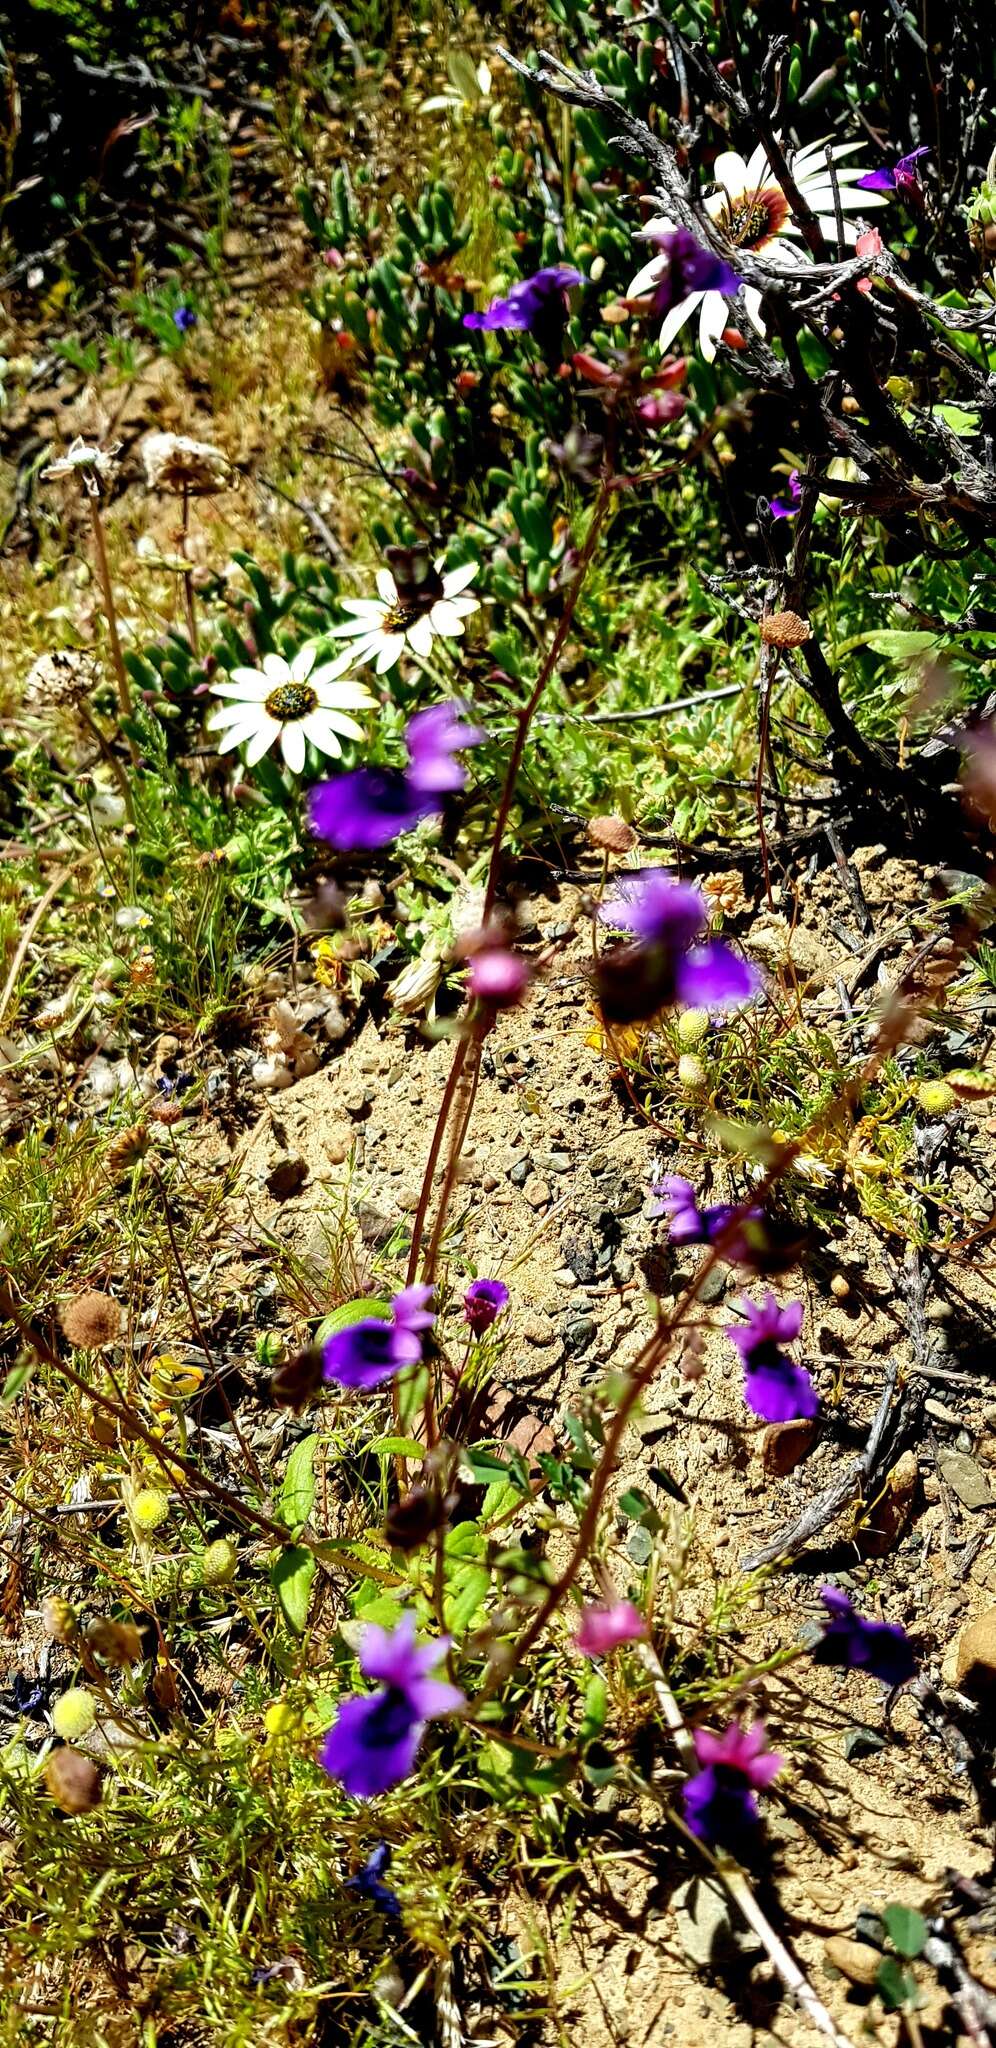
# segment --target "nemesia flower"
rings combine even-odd
[[[422,1332],[434,1326],[435,1316],[427,1307],[433,1291],[431,1286],[415,1285],[400,1292],[391,1302],[392,1319],[364,1318],[335,1333],[322,1345],[322,1377],[346,1387],[368,1390],[420,1361],[422,1354]]]
[[[189,332],[197,323],[197,316],[193,309],[185,305],[180,305],[174,311],[172,317],[174,325],[180,333]]]
[[[594,1658],[605,1656],[621,1644],[647,1637],[647,1621],[631,1601],[621,1601],[594,1603],[584,1607],[574,1639],[576,1648],[584,1655]]]
[[[663,868],[648,868],[619,877],[619,895],[603,903],[599,914],[602,922],[634,932],[636,943],[601,955],[596,969],[599,1004],[609,1022],[629,1023],[648,1017],[670,1002],[713,1010],[739,1006],[750,999],[761,985],[757,971],[724,943],[714,940],[695,945],[708,926],[706,901],[695,886],[678,882]]]
[[[718,1204],[700,1210],[693,1185],[680,1176],[667,1176],[653,1186],[652,1194],[660,1199],[653,1213],[668,1216],[670,1240],[675,1243],[715,1243],[736,1213],[736,1205]],[[733,1261],[740,1259],[749,1260],[751,1249],[750,1239],[744,1227],[751,1222],[762,1222],[764,1213],[761,1207],[753,1207],[740,1219],[741,1227],[723,1248],[724,1256]]]
[[[558,300],[557,310],[562,316],[564,292],[587,281],[582,273],[568,265],[555,265],[542,268],[531,276],[514,284],[505,298],[494,299],[485,311],[468,313],[463,316],[463,326],[473,330],[495,330],[532,331]]]
[[[918,1662],[905,1632],[899,1625],[874,1622],[859,1615],[846,1595],[831,1586],[823,1586],[819,1593],[829,1617],[823,1635],[810,1652],[816,1664],[868,1671],[890,1687],[901,1685],[914,1676]]]
[[[329,1775],[338,1779],[349,1795],[367,1799],[384,1791],[411,1773],[428,1719],[454,1712],[464,1704],[464,1695],[448,1683],[428,1676],[449,1648],[449,1637],[417,1646],[415,1617],[404,1612],[392,1633],[371,1624],[366,1628],[358,1657],[364,1676],[383,1681],[374,1693],[344,1700],[319,1752],[319,1761]]]
[[[719,190],[703,202],[719,233],[731,244],[781,266],[796,266],[808,260],[786,197],[776,179],[761,144],[746,162],[734,151],[721,151],[713,167]],[[698,312],[699,346],[704,359],[712,361],[727,323],[732,292],[727,288],[700,283],[689,287],[684,296],[669,304],[660,333],[660,347],[666,350],[691,317]],[[824,235],[836,239],[835,193],[826,159],[826,141],[820,140],[786,156],[798,191],[817,217]],[[875,192],[858,198],[854,189],[861,179],[860,171],[845,161],[861,144],[832,145],[837,199],[843,214],[887,202]],[[669,258],[659,250],[631,281],[627,295],[631,300],[657,288],[666,274]],[[679,232],[676,222],[663,215],[650,219],[637,238],[655,245]],[[743,302],[750,323],[763,334],[760,292],[752,285],[743,286]],[[845,219],[845,239],[853,245],[858,230]]]
[[[733,1723],[720,1736],[705,1730],[695,1730],[693,1736],[697,1758],[703,1768],[687,1780],[683,1790],[684,1815],[690,1831],[700,1839],[738,1853],[759,1821],[756,1792],[767,1787],[784,1766],[784,1757],[766,1750],[767,1735],[763,1722],[757,1719],[747,1730]]]
[[[931,152],[929,146],[920,146],[897,160],[893,167],[883,167],[860,177],[855,181],[858,189],[873,193],[908,192],[920,189],[920,177],[917,161]]]
[[[791,518],[797,515],[802,499],[802,489],[799,469],[793,469],[789,474],[787,488],[788,495],[785,500],[771,500],[769,508],[774,519]]]
[[[745,1380],[745,1398],[752,1411],[767,1422],[781,1422],[809,1417],[817,1414],[820,1402],[809,1373],[786,1355],[778,1346],[798,1338],[803,1316],[802,1304],[793,1301],[781,1309],[770,1290],[761,1306],[742,1298],[736,1305],[747,1318],[747,1326],[730,1325],[725,1333],[741,1354]]]
[[[651,393],[637,399],[635,410],[641,421],[648,426],[659,426],[671,423],[682,415],[687,408],[688,400],[681,392],[672,391],[657,394]]]
[[[409,719],[406,734],[410,763],[408,770],[362,768],[316,786],[308,795],[311,830],[341,852],[371,850],[384,845],[442,809],[442,796],[464,788],[467,772],[452,759],[456,748],[480,744],[487,736],[480,728],[462,723],[465,707],[455,703],[432,706]]]
[[[346,1889],[366,1898],[387,1917],[397,1919],[401,1914],[400,1902],[391,1888],[382,1882],[383,1875],[390,1865],[391,1853],[390,1846],[381,1841],[373,1850],[359,1872],[346,1881]]]
[[[464,1311],[465,1319],[474,1335],[481,1336],[491,1327],[507,1306],[509,1299],[509,1290],[502,1281],[480,1277],[469,1284],[464,1297]]]
[[[743,280],[724,260],[702,244],[684,227],[652,233],[649,227],[642,238],[654,243],[659,253],[654,266],[659,271],[645,302],[647,317],[661,317],[696,293],[717,293],[732,299],[742,287]]]
[[[467,563],[444,573],[444,557],[439,557],[434,564],[418,562],[419,574],[400,589],[394,573],[386,567],[376,571],[377,599],[341,599],[344,610],[353,615],[346,621],[330,628],[328,637],[350,639],[351,645],[333,667],[338,675],[355,662],[373,660],[377,675],[392,669],[406,648],[422,659],[429,655],[435,637],[458,638],[464,634],[464,619],[479,608],[479,601],[464,594],[478,572],[478,563]]]
[[[228,681],[210,685],[212,695],[231,700],[214,711],[208,721],[209,730],[220,733],[218,752],[225,752],[245,744],[247,765],[254,765],[279,738],[283,760],[293,773],[303,772],[307,740],[323,753],[338,758],[342,754],[341,738],[363,738],[363,728],[348,712],[372,708],[374,701],[369,691],[357,682],[332,680],[338,673],[337,664],[316,665],[317,647],[309,642],[289,661],[274,652],[263,656],[260,669],[237,667]]]

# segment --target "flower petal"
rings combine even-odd
[[[717,157],[713,166],[713,174],[717,183],[723,186],[730,198],[734,199],[752,190],[759,181],[743,158],[735,151],[723,151]]]
[[[277,720],[267,716],[247,745],[246,754],[247,765],[254,765],[269,749],[280,733],[281,727]]]
[[[451,598],[463,592],[479,573],[479,564],[475,562],[463,564],[443,575],[443,590],[445,598]]]
[[[262,702],[269,695],[273,685],[270,680],[254,670],[244,668],[233,670],[231,682],[210,685],[212,695],[236,698],[246,702]]]
[[[387,607],[392,607],[398,603],[398,592],[395,579],[390,570],[385,567],[380,567],[376,573],[375,581],[381,599]]]
[[[413,652],[423,658],[427,657],[431,650],[433,638],[433,624],[429,614],[422,614],[408,630],[406,636],[409,645]]]
[[[334,758],[341,758],[342,749],[335,729],[330,718],[318,711],[312,713],[300,722],[300,730],[306,738],[323,753]],[[361,736],[361,729],[357,728],[357,733]]]
[[[710,362],[714,360],[718,344],[729,318],[729,306],[725,298],[717,292],[708,292],[704,295],[699,318],[699,347],[705,361]]]
[[[695,311],[703,302],[706,295],[703,291],[690,294],[670,309],[660,329],[659,341],[662,351],[666,352],[679,331],[691,318]]]
[[[262,660],[262,669],[264,674],[270,681],[270,685],[284,683],[290,680],[290,669],[285,657],[275,653],[267,653]]]
[[[317,647],[315,642],[308,642],[302,646],[292,660],[290,672],[292,681],[303,682],[309,677],[314,666],[317,653]]]
[[[463,618],[459,610],[445,599],[438,600],[433,607],[429,618],[432,631],[447,637],[458,637],[464,634]],[[411,633],[409,637],[410,644],[414,644]]]
[[[219,753],[225,753],[248,742],[258,730],[258,721],[254,719],[251,723],[247,722],[233,725],[221,736],[215,740],[215,750]]]
[[[403,635],[384,635],[381,639],[375,665],[376,674],[385,674],[399,661],[404,643]],[[366,649],[368,654],[372,654],[373,648]]]
[[[295,721],[284,725],[281,734],[281,749],[286,766],[295,774],[301,774],[304,768],[306,749],[302,722]]]

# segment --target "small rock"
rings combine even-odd
[[[644,1198],[642,1188],[624,1188],[619,1189],[615,1202],[615,1212],[617,1217],[626,1217],[637,1214],[642,1210]]]
[[[842,1739],[842,1747],[846,1760],[851,1761],[874,1753],[886,1747],[884,1737],[874,1729],[863,1725],[857,1725],[845,1730]]]
[[[580,1284],[576,1275],[570,1267],[565,1266],[555,1270],[552,1277],[555,1283],[561,1287],[572,1290]]]
[[[404,1213],[413,1213],[417,1210],[419,1202],[419,1190],[409,1185],[404,1185],[398,1190],[396,1199],[399,1207]]]
[[[516,1186],[524,1186],[529,1176],[531,1168],[531,1163],[528,1156],[522,1156],[514,1161],[508,1172],[508,1177]]]
[[[567,1324],[564,1333],[564,1342],[567,1349],[573,1356],[579,1356],[588,1350],[597,1333],[597,1324],[592,1316],[581,1316]]]
[[[865,1943],[857,1941],[849,1937],[835,1935],[828,1938],[824,1945],[824,1954],[827,1962],[852,1983],[867,1986],[874,1985],[882,1959],[878,1951]]]
[[[941,1455],[938,1459],[938,1469],[941,1479],[955,1494],[963,1506],[971,1511],[992,1505],[994,1497],[987,1476],[974,1459],[961,1452],[953,1451]]]
[[[757,1948],[756,1936],[739,1936],[733,1924],[725,1891],[720,1881],[712,1877],[695,1877],[675,1890],[672,1901],[677,1936],[685,1955],[699,1969],[713,1971],[734,1960],[745,1949],[752,1950]]]
[[[996,1607],[989,1607],[977,1616],[961,1633],[958,1639],[954,1665],[955,1683],[971,1697],[992,1696],[996,1688]]]
[[[343,1164],[348,1157],[353,1143],[352,1135],[347,1129],[341,1129],[330,1134],[325,1140],[324,1149],[332,1164]]]
[[[596,1177],[605,1171],[608,1164],[608,1155],[603,1151],[593,1152],[587,1162],[589,1172]]]
[[[362,1086],[356,1086],[347,1093],[344,1098],[344,1106],[349,1115],[358,1118],[367,1116],[370,1106],[370,1093],[368,1089]]]
[[[549,1318],[540,1314],[532,1314],[521,1323],[521,1332],[527,1342],[540,1347],[544,1347],[554,1342],[556,1335],[555,1326]]]
[[[380,1248],[388,1242],[396,1227],[393,1219],[385,1214],[372,1203],[361,1202],[356,1211],[358,1225],[364,1242],[375,1248]]]
[[[707,1274],[698,1292],[697,1299],[704,1305],[714,1304],[722,1298],[726,1290],[729,1277],[729,1267],[717,1262]]]
[[[551,1199],[551,1193],[548,1184],[539,1174],[531,1173],[523,1186],[523,1194],[528,1204],[535,1209],[545,1207]]]
[[[772,1476],[787,1476],[807,1454],[815,1441],[817,1426],[815,1418],[800,1418],[788,1422],[770,1425],[762,1435],[762,1463],[764,1471]]]
[[[627,1553],[636,1566],[642,1569],[649,1561],[652,1554],[653,1546],[652,1538],[648,1530],[638,1525],[630,1531],[626,1544]]]
[[[270,1194],[278,1201],[285,1201],[297,1193],[308,1178],[308,1165],[302,1157],[285,1154],[278,1157],[267,1174],[265,1184]]]

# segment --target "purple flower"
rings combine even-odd
[[[776,519],[795,517],[798,512],[802,497],[800,474],[795,468],[789,475],[787,489],[789,494],[785,500],[771,500],[769,508],[772,516]]]
[[[391,1848],[382,1841],[373,1850],[360,1871],[346,1881],[346,1889],[370,1900],[386,1917],[397,1919],[401,1916],[400,1902],[391,1888],[382,1882],[384,1872],[388,1869],[391,1858]]]
[[[766,1730],[760,1719],[745,1730],[733,1723],[719,1737],[706,1730],[695,1730],[694,1740],[697,1757],[703,1769],[688,1779],[683,1790],[684,1817],[691,1832],[708,1843],[722,1845],[736,1854],[759,1820],[756,1792],[767,1787],[783,1767],[784,1758],[766,1750]]]
[[[920,178],[917,166],[919,159],[931,152],[929,146],[921,146],[898,159],[894,167],[885,167],[856,179],[856,189],[883,192],[899,191],[908,192],[920,189]]]
[[[488,1330],[507,1306],[509,1299],[509,1290],[502,1281],[480,1277],[470,1284],[464,1296],[464,1310],[465,1318],[475,1336],[480,1336]]]
[[[769,1423],[811,1417],[819,1411],[819,1399],[808,1372],[779,1349],[780,1342],[791,1342],[799,1335],[803,1312],[801,1303],[793,1302],[781,1309],[770,1290],[761,1306],[744,1299],[737,1304],[747,1318],[747,1326],[729,1326],[725,1333],[741,1353],[745,1379],[745,1400],[754,1413]]]
[[[703,245],[686,229],[679,227],[663,233],[647,234],[644,239],[651,241],[667,260],[667,267],[653,289],[649,309],[649,317],[661,317],[692,294],[716,291],[729,298],[735,297],[744,281],[725,261]]]
[[[180,305],[174,311],[172,316],[174,325],[180,333],[184,333],[192,329],[197,323],[197,316],[193,309],[185,305]]]
[[[687,408],[688,400],[682,393],[675,391],[652,392],[637,399],[635,410],[643,424],[652,427],[669,424],[682,415]]]
[[[652,1187],[652,1194],[660,1198],[652,1213],[668,1217],[670,1240],[675,1243],[715,1243],[737,1213],[735,1205],[719,1204],[700,1210],[693,1184],[678,1176],[667,1176]],[[750,1237],[744,1228],[732,1235],[722,1252],[732,1261],[739,1260],[749,1261],[751,1254]],[[753,1206],[739,1219],[742,1225],[763,1221],[763,1209]]]
[[[329,1775],[338,1778],[349,1795],[369,1799],[410,1774],[428,1719],[454,1711],[464,1704],[464,1695],[448,1683],[427,1676],[449,1649],[448,1637],[416,1647],[414,1615],[405,1612],[392,1633],[371,1624],[366,1628],[358,1659],[364,1675],[383,1682],[372,1695],[352,1697],[343,1702],[319,1752],[319,1761]]]
[[[584,1608],[575,1637],[575,1645],[582,1654],[593,1658],[604,1656],[620,1644],[647,1636],[647,1624],[645,1618],[631,1601],[622,1600],[609,1603],[595,1603]]]
[[[312,831],[340,852],[377,849],[440,810],[443,794],[464,788],[467,773],[452,757],[457,748],[480,744],[486,736],[482,729],[463,723],[464,705],[443,702],[417,713],[407,722],[406,739],[410,764],[408,770],[362,768],[317,785],[309,794],[309,817]]]
[[[426,1305],[432,1294],[432,1287],[419,1285],[402,1290],[392,1301],[392,1319],[364,1318],[344,1328],[327,1339],[322,1348],[322,1377],[346,1387],[368,1390],[420,1361],[422,1354],[422,1331],[432,1327],[436,1318]]]
[[[462,790],[466,783],[466,770],[453,757],[458,749],[481,744],[487,736],[483,729],[464,722],[467,711],[465,704],[443,702],[429,707],[413,715],[407,723],[406,742],[410,763],[407,778],[409,785],[423,796],[434,796]]]
[[[530,965],[509,948],[498,946],[486,946],[472,955],[469,963],[468,988],[473,996],[494,1008],[509,1008],[519,1002],[525,993],[530,981]]]
[[[601,1011],[610,1022],[629,1023],[652,1016],[670,1002],[713,1010],[737,1006],[752,998],[760,984],[756,970],[722,942],[711,940],[695,945],[707,926],[707,909],[699,889],[676,881],[667,871],[658,868],[639,871],[621,878],[619,895],[603,904],[599,915],[605,923],[627,929],[636,935],[636,944],[601,955],[596,972]]]
[[[823,1586],[820,1595],[829,1617],[822,1637],[812,1650],[813,1662],[867,1671],[892,1688],[912,1679],[917,1667],[915,1655],[904,1630],[898,1625],[873,1622],[859,1615],[846,1595],[829,1586]]]
[[[568,265],[557,265],[542,268],[531,276],[514,284],[505,298],[496,299],[481,313],[472,312],[463,316],[463,325],[469,329],[532,331],[552,308],[552,303],[559,297],[561,302],[558,311],[562,314],[562,296],[565,291],[586,281],[583,274]]]

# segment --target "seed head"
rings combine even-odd
[[[956,1100],[955,1092],[947,1080],[938,1079],[922,1081],[917,1090],[917,1100],[920,1107],[925,1113],[932,1115],[943,1115],[954,1107]]]
[[[611,814],[592,818],[586,827],[590,842],[600,850],[620,855],[626,854],[636,845],[638,836],[633,827],[618,815]]]
[[[101,1803],[102,1789],[100,1772],[90,1759],[69,1747],[61,1747],[50,1754],[45,1765],[44,1778],[47,1791],[53,1802],[68,1814],[83,1814],[94,1810]]]
[[[88,1646],[108,1664],[119,1668],[136,1664],[142,1661],[143,1652],[138,1629],[132,1624],[116,1622],[108,1618],[96,1617],[88,1623],[85,1633]]]
[[[120,1132],[108,1149],[106,1159],[109,1172],[115,1176],[124,1172],[139,1163],[144,1157],[150,1146],[150,1135],[144,1123],[136,1123]]]
[[[69,1647],[76,1639],[79,1628],[79,1618],[72,1606],[61,1595],[47,1595],[42,1603],[41,1614],[44,1629],[52,1639]]]
[[[762,618],[760,625],[761,641],[779,648],[793,648],[803,644],[812,636],[809,622],[790,610],[783,610]]]
[[[52,1724],[57,1735],[65,1741],[79,1740],[93,1728],[96,1720],[96,1704],[93,1696],[85,1687],[71,1687],[56,1700],[52,1708]]]
[[[701,1060],[695,1054],[685,1053],[678,1059],[677,1074],[680,1085],[687,1091],[692,1092],[703,1089],[707,1081],[706,1070]]]
[[[112,1344],[119,1335],[121,1323],[121,1308],[113,1298],[98,1290],[88,1290],[72,1298],[61,1306],[59,1317],[64,1334],[74,1348],[84,1350],[97,1349]]]
[[[130,1505],[131,1520],[138,1531],[145,1533],[153,1531],[162,1525],[169,1513],[169,1500],[166,1494],[155,1488],[142,1488],[133,1496]]]
[[[297,1734],[301,1726],[301,1713],[287,1701],[277,1701],[267,1708],[264,1718],[266,1733],[273,1739],[287,1739]]]
[[[234,1576],[238,1560],[238,1554],[235,1546],[229,1539],[219,1538],[212,1542],[205,1551],[202,1562],[204,1582],[209,1585],[220,1585],[229,1583]]]
[[[709,1026],[709,1012],[703,1009],[691,1007],[682,1011],[679,1015],[677,1023],[677,1035],[680,1043],[691,1050],[701,1044],[707,1033]]]

